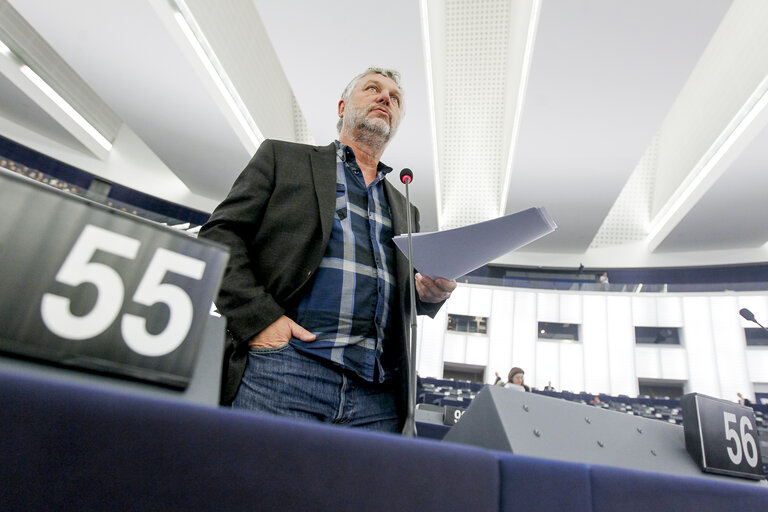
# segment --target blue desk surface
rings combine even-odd
[[[768,511],[768,487],[678,477],[604,467],[531,458],[444,443],[360,431],[203,406],[40,379],[20,373],[0,372],[0,510],[162,510],[431,511],[621,511],[671,510],[677,512]]]

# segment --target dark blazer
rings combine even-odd
[[[234,183],[228,196],[215,210],[198,235],[225,244],[230,248],[231,254],[216,304],[219,310],[227,319],[228,340],[225,356],[221,398],[223,404],[230,403],[237,392],[247,361],[247,342],[281,316],[294,309],[310,282],[323,257],[332,229],[336,190],[336,151],[334,142],[324,148],[272,140],[266,140]],[[397,340],[386,340],[385,351],[395,351],[402,370],[399,376],[402,382],[402,407],[404,411],[407,390],[405,330],[409,322],[408,261],[396,248],[397,302],[394,321],[403,325],[402,334]],[[395,235],[407,232],[406,198],[385,180],[385,191],[391,209]],[[417,297],[417,313],[434,316],[442,304],[423,304]],[[414,231],[418,231],[418,210],[411,206]]]

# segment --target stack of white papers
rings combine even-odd
[[[495,219],[459,228],[444,231],[417,233],[413,234],[412,244],[413,254],[413,266],[419,272],[432,278],[442,277],[448,279],[455,279],[508,253],[524,246],[554,231],[557,226],[544,208],[532,208]],[[408,242],[407,235],[400,235],[393,238],[398,248],[407,256],[408,252]]]

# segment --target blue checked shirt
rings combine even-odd
[[[352,371],[367,381],[383,381],[389,376],[381,363],[383,341],[392,333],[391,308],[395,291],[393,231],[391,213],[384,189],[385,175],[393,169],[379,163],[376,179],[368,187],[351,148],[337,141],[336,201],[333,225],[328,246],[311,288],[297,306],[296,322],[318,336],[315,341],[306,343],[292,338],[291,343],[295,349]]]

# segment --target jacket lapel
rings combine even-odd
[[[321,222],[323,239],[323,247],[329,239],[332,228],[333,218],[335,208],[336,172],[336,147],[334,142],[327,146],[321,147],[315,147],[311,153],[311,165],[315,187]]]
[[[402,194],[388,181],[384,180],[385,186],[385,190],[392,214],[393,227],[395,235],[406,234],[407,232],[407,219],[406,202]]]
[[[385,189],[388,201],[392,214],[392,219],[395,236],[403,234],[407,234],[407,206],[405,198],[395,187],[385,180]],[[408,259],[399,248],[395,247],[397,280],[400,294],[401,304],[407,304],[405,291],[407,290],[408,276]],[[417,232],[415,216],[412,212],[413,232]]]

